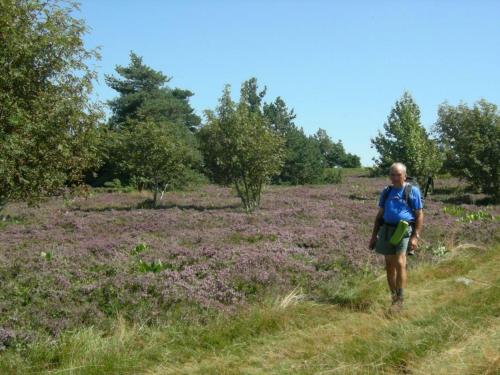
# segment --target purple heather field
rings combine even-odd
[[[388,183],[387,179],[349,176],[339,185],[299,186],[292,187],[272,186],[265,188],[260,209],[249,216],[241,210],[239,200],[230,188],[207,185],[193,191],[167,193],[158,209],[137,208],[149,196],[145,193],[95,193],[87,198],[64,199],[54,198],[37,208],[30,208],[20,203],[12,203],[4,211],[10,217],[0,226],[0,333],[4,336],[30,337],[37,331],[57,336],[63,330],[99,324],[119,314],[130,320],[153,324],[165,321],[181,306],[195,306],[198,311],[215,311],[227,313],[266,296],[284,295],[299,284],[306,296],[321,301],[320,288],[337,285],[349,273],[370,269],[381,270],[383,260],[367,248],[379,192]],[[500,206],[462,205],[458,214],[445,210],[444,194],[459,181],[449,179],[435,182],[437,194],[426,199],[423,238],[418,255],[411,262],[433,261],[439,249],[450,248],[464,242],[488,245],[498,240]],[[462,220],[459,214],[479,212],[487,212],[489,218],[480,217],[476,220]]]

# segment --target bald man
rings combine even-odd
[[[384,255],[386,267],[388,284],[392,298],[392,304],[401,307],[404,299],[404,291],[407,282],[406,255],[407,250],[413,251],[417,248],[423,223],[423,204],[420,191],[417,186],[409,185],[406,181],[406,166],[401,163],[393,163],[390,168],[390,179],[392,183],[381,192],[379,203],[379,208],[374,225],[372,235],[369,244],[369,249],[375,249],[377,253]],[[402,239],[397,245],[393,245],[389,241],[401,219],[410,223]],[[409,194],[406,200],[405,194]]]

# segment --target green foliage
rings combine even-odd
[[[465,214],[465,210],[463,207],[455,205],[449,205],[451,206],[446,206],[443,208],[443,212],[445,213],[456,217],[460,217],[464,215]]]
[[[265,103],[263,107],[264,116],[268,119],[272,128],[282,136],[285,140],[285,153],[284,164],[279,174],[275,175],[272,179],[272,183],[282,183],[296,185],[296,184],[319,183],[321,179],[321,175],[323,166],[322,159],[318,146],[313,139],[305,134],[302,128],[298,128],[293,121],[296,116],[293,110],[289,110],[282,98],[278,97],[271,103]]]
[[[155,260],[150,262],[146,262],[139,258],[135,266],[139,272],[144,273],[152,272],[153,273],[157,273],[167,268],[167,265],[163,264],[160,260]],[[136,245],[131,252],[131,255],[137,256],[151,249],[147,243],[142,242]]]
[[[275,182],[283,182],[294,185],[301,184],[313,184],[320,183],[322,178],[322,171],[324,167],[323,159],[318,146],[314,138],[306,136],[302,128],[298,129],[295,125],[284,134],[285,142],[285,158],[284,165],[280,174],[276,177]]]
[[[312,184],[321,183],[324,179],[324,168],[329,167],[340,166],[349,167],[360,166],[360,161],[358,156],[346,153],[341,141],[335,144],[323,129],[319,129],[317,133],[312,137],[305,134],[302,128],[298,128],[293,121],[296,116],[293,110],[289,110],[282,98],[278,97],[274,102],[264,104],[263,111],[265,116],[276,131],[284,137],[285,141],[285,158],[283,167],[280,173],[272,179],[273,183],[300,184]]]
[[[52,252],[50,251],[42,251],[40,254],[41,258],[42,258],[47,261],[48,261],[52,260],[53,256]]]
[[[289,110],[285,102],[281,97],[277,97],[274,102],[270,103],[264,103],[263,108],[263,112],[265,116],[269,121],[272,128],[279,133],[283,135],[287,133],[291,129],[296,127],[293,121],[296,117],[293,109]]]
[[[279,172],[283,163],[283,139],[270,125],[262,113],[261,100],[265,91],[257,93],[256,79],[252,78],[242,84],[240,100],[238,104],[233,102],[230,95],[230,85],[226,86],[215,112],[206,111],[207,123],[199,132],[200,144],[206,166],[213,181],[226,185],[233,183],[246,211],[250,212],[259,207],[262,188],[264,184],[269,182],[271,177]]]
[[[146,243],[138,243],[140,244],[136,245],[132,251],[132,255],[137,255],[143,252],[148,250],[149,249],[149,245]]]
[[[379,131],[377,136],[371,140],[372,144],[380,155],[378,160],[375,160],[376,166],[381,174],[387,174],[390,165],[394,162],[403,162],[407,167],[407,171],[408,175],[417,177],[421,186],[424,184],[423,178],[426,176],[433,176],[438,173],[442,165],[442,157],[434,140],[430,139],[425,129],[420,122],[420,111],[418,106],[408,92],[405,92],[399,101],[397,101],[392,109],[387,121],[384,125],[385,134]]]
[[[470,212],[466,211],[464,207],[453,205],[443,207],[443,212],[445,213],[459,218],[459,220],[470,223],[474,221],[479,221],[498,220],[500,217],[496,216],[489,212],[483,210],[479,210],[474,212]]]
[[[162,263],[161,260],[153,261],[149,262],[145,262],[141,260],[139,260],[138,267],[139,272],[145,273],[148,272],[157,273],[167,268],[167,266]]]
[[[87,50],[83,44],[83,35],[88,31],[84,22],[71,16],[77,5],[57,0],[2,0],[0,4],[0,203],[0,209],[8,200],[19,199],[34,204],[47,195],[58,194],[65,183],[76,184],[81,180],[84,171],[98,165],[96,126],[103,115],[100,109],[89,101],[95,72],[87,66],[88,61],[100,58],[95,50]]]
[[[484,100],[480,100],[471,108],[464,104],[454,107],[445,103],[438,108],[438,119],[435,125],[435,130],[438,135],[446,157],[445,170],[458,177],[465,178],[476,188],[480,188],[484,193],[492,195],[497,202],[500,197],[500,173],[499,169],[500,151],[500,113],[495,105]]]
[[[183,140],[182,133],[189,131],[174,124],[164,123],[158,124],[151,121],[144,122],[130,122],[125,129],[121,130],[117,135],[118,147],[117,155],[121,155],[119,167],[129,175],[134,177],[135,181],[140,181],[142,187],[153,190],[153,205],[156,206],[159,194],[169,189],[173,183],[179,180],[183,173],[198,161],[199,155],[196,149],[188,146]]]
[[[427,252],[431,254],[435,257],[440,258],[444,257],[450,253],[450,251],[445,245],[440,242],[436,242],[438,243],[431,243],[426,246],[423,247],[423,251]]]
[[[361,167],[361,164],[359,156],[352,154],[346,152],[343,145],[341,139],[335,144],[325,130],[320,128],[316,133],[314,137],[318,143],[320,151],[322,155],[326,162],[326,166],[331,168],[336,167],[353,168],[357,168]]]
[[[136,185],[139,190],[152,186],[151,172],[146,176],[142,173],[135,173],[137,160],[130,163],[128,155],[131,151],[127,147],[136,147],[137,143],[132,138],[141,136],[139,124],[148,123],[154,123],[159,128],[164,128],[176,145],[180,145],[190,163],[185,164],[183,168],[178,168],[174,171],[169,172],[169,176],[165,178],[169,188],[183,186],[193,180],[195,174],[190,168],[201,169],[201,156],[198,151],[197,141],[193,133],[199,125],[201,120],[195,113],[189,102],[189,98],[194,94],[190,91],[166,86],[170,79],[162,73],[151,68],[144,64],[141,57],[131,52],[129,66],[117,66],[116,71],[120,77],[106,75],[106,81],[109,86],[118,92],[118,97],[108,102],[112,112],[107,128],[102,130],[100,148],[105,163],[100,170],[97,177],[88,176],[89,181],[95,185],[99,185],[106,181],[118,178],[124,183]],[[150,132],[147,138],[152,141]]]
[[[342,182],[342,169],[338,168],[325,168],[323,171],[323,182],[327,184],[338,184]]]
[[[117,178],[116,178],[111,181],[108,181],[104,183],[104,187],[113,188],[114,188],[118,189],[122,187],[121,181]]]
[[[496,217],[490,213],[482,210],[478,210],[480,211],[468,213],[461,218],[462,221],[469,222],[487,220],[496,220]]]
[[[157,122],[166,121],[184,126],[193,131],[199,126],[201,119],[194,112],[189,103],[189,98],[194,95],[190,90],[172,89],[164,85],[172,80],[160,71],[156,71],[143,63],[142,58],[133,52],[130,52],[130,63],[127,67],[117,66],[116,71],[122,78],[117,78],[110,75],[105,76],[106,83],[113,89],[118,92],[119,96],[108,103],[112,111],[112,116],[109,122],[110,128],[115,129],[127,127],[129,120],[142,120],[147,117]]]

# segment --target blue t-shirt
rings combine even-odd
[[[423,209],[423,204],[420,191],[417,186],[412,186],[409,196],[409,200],[410,206],[408,205],[403,196],[404,192],[404,187],[397,188],[393,186],[390,190],[385,203],[383,219],[387,222],[393,224],[397,224],[400,220],[411,221],[415,221],[415,215],[414,210]],[[380,196],[378,206],[382,208],[382,201],[385,190],[384,188]]]

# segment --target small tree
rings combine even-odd
[[[117,140],[119,146],[114,149],[119,149],[121,156],[121,167],[132,176],[143,184],[145,188],[151,189],[153,193],[153,205],[157,207],[158,195],[164,192],[190,165],[196,161],[196,153],[182,141],[177,133],[181,130],[174,124],[164,123],[158,124],[152,121],[136,122],[131,121],[122,132],[118,133]]]
[[[259,207],[263,184],[269,182],[271,177],[279,172],[283,163],[283,138],[273,130],[263,115],[260,103],[263,94],[256,94],[257,90],[256,81],[253,79],[242,84],[241,100],[237,105],[231,100],[229,84],[225,88],[216,112],[206,111],[207,123],[200,131],[201,149],[208,169],[214,181],[225,185],[233,183],[246,211],[250,212]]]
[[[83,21],[71,17],[75,4],[56,0],[1,0],[0,5],[0,190],[0,209],[8,200],[21,199],[33,205],[45,196],[58,193],[65,184],[78,182],[86,169],[96,167],[98,163],[96,144],[97,136],[96,128],[102,113],[89,99],[95,72],[86,65],[88,61],[99,57],[96,51],[85,49],[82,38],[87,29]]]
[[[499,189],[500,185],[499,167],[500,153],[500,115],[497,106],[484,100],[478,101],[471,109],[465,104],[460,104],[455,107],[445,103],[440,106],[438,112],[438,119],[434,127],[446,156],[445,167],[452,175],[467,179],[474,187],[479,188],[484,192],[493,196],[497,202],[500,197]]]
[[[420,183],[424,183],[423,178],[427,176],[431,176],[435,175],[442,165],[442,156],[438,149],[435,141],[430,139],[427,132],[420,122],[420,111],[418,106],[408,92],[405,92],[399,101],[397,101],[392,109],[387,121],[384,125],[385,134],[379,131],[378,135],[372,140],[372,147],[375,147],[380,156],[378,160],[375,160],[377,169],[386,173],[390,165],[394,162],[402,162],[408,167],[408,174],[417,177]]]

